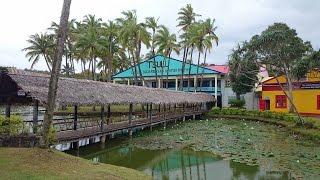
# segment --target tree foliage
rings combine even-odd
[[[245,42],[240,45],[239,45],[234,49],[233,49],[231,54],[229,58],[228,64],[230,69],[229,77],[231,84],[232,90],[236,93],[237,99],[240,99],[240,95],[245,93],[250,92],[253,90],[254,86],[258,81],[257,75],[259,71],[259,67],[256,61],[257,56],[255,52],[254,52],[250,50],[248,42]]]

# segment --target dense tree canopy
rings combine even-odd
[[[65,43],[64,62],[62,65],[62,73],[68,76],[75,76],[75,63],[81,64],[81,73],[78,77],[96,80],[111,81],[112,74],[138,64],[144,56],[146,58],[151,58],[158,54],[162,54],[166,56],[170,56],[174,53],[179,55],[183,50],[183,64],[180,71],[184,72],[186,62],[193,62],[193,52],[198,52],[197,64],[205,64],[207,54],[213,47],[218,42],[218,38],[215,33],[216,27],[214,24],[215,20],[208,18],[206,20],[196,19],[201,16],[196,14],[189,3],[178,12],[178,27],[181,27],[180,36],[173,33],[165,26],[158,23],[158,18],[152,17],[146,17],[144,21],[139,21],[135,10],[131,10],[122,12],[120,17],[113,20],[104,21],[100,18],[90,14],[85,16],[82,20],[73,19],[68,22],[68,35]],[[44,59],[47,64],[49,70],[51,70],[52,57],[55,48],[55,44],[59,27],[57,23],[53,22],[51,27],[49,27],[47,32],[32,35],[28,41],[29,46],[23,49],[32,64],[31,69],[39,60]],[[134,69],[134,73],[135,85],[144,80],[139,66]],[[142,55],[142,49],[146,49],[147,53]],[[200,63],[202,54],[204,63]],[[165,76],[156,74],[156,77]]]
[[[270,26],[259,35],[253,37],[251,41],[251,46],[253,50],[257,53],[257,59],[259,63],[267,65],[269,71],[276,76],[285,75],[287,87],[290,108],[291,112],[295,111],[294,109],[292,92],[293,88],[292,81],[299,78],[308,70],[307,66],[308,62],[304,62],[304,58],[311,54],[313,50],[311,46],[310,42],[304,42],[297,34],[296,30],[289,27],[283,23],[276,23]],[[299,71],[296,71],[298,67]]]
[[[259,67],[257,63],[256,62],[257,56],[255,52],[254,52],[250,50],[248,42],[245,42],[240,45],[239,45],[234,49],[233,49],[231,54],[229,58],[228,64],[230,68],[229,78],[231,83],[232,90],[236,93],[237,99],[240,99],[240,95],[245,93],[250,92],[253,90],[254,86],[258,81],[257,75],[259,71]]]

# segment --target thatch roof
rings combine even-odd
[[[158,89],[136,86],[132,86],[102,82],[88,80],[84,80],[68,78],[60,78],[58,84],[57,99],[56,101],[57,105],[95,105],[118,104],[126,104],[131,103],[135,104],[140,103],[168,104],[187,103],[198,103],[211,102],[215,101],[214,97],[208,94],[202,93],[188,93],[162,89]],[[8,76],[25,92],[27,96],[37,100],[42,104],[46,104],[47,100],[48,86],[50,77],[48,75],[44,75],[25,73],[15,73],[9,72],[9,74],[3,74],[0,76]]]

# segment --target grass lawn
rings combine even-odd
[[[152,179],[141,172],[131,169],[106,164],[90,162],[91,161],[76,157],[60,152],[53,150],[46,150],[38,148],[0,148],[0,179],[140,179]]]

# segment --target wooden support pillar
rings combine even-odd
[[[73,129],[76,130],[77,130],[77,126],[78,116],[78,107],[76,104],[74,107],[74,120]]]
[[[129,108],[129,115],[128,116],[129,124],[131,127],[132,121],[133,108],[133,104],[131,103],[130,103]],[[133,128],[129,127],[129,136],[132,136],[132,129]]]
[[[89,138],[89,144],[93,144],[95,142],[95,138]]]
[[[10,118],[11,114],[11,102],[9,98],[7,101],[5,112],[5,116],[8,118]]]
[[[194,121],[196,119],[196,115],[194,113],[193,118]]]
[[[149,114],[149,104],[147,102],[146,109],[146,117],[148,120]]]
[[[152,106],[152,102],[150,105],[149,117],[150,123],[150,129],[152,132],[152,115],[153,111]]]
[[[79,149],[80,145],[79,146],[79,141],[75,141],[77,142],[72,142],[72,149]]]
[[[161,113],[161,104],[159,104],[158,109],[158,116],[160,119]]]
[[[164,123],[163,124],[165,130],[166,127],[166,117],[167,119],[166,115],[167,111],[166,113],[166,106],[164,103],[163,107],[164,119]]]
[[[105,114],[104,105],[101,105],[100,120],[100,131],[103,132],[105,121],[104,123],[105,119]]]
[[[101,144],[105,144],[106,142],[106,135],[102,135],[101,137],[100,135],[100,142]]]
[[[113,122],[110,121],[111,119],[110,120],[111,116],[111,105],[108,105],[107,108],[107,125],[108,125]]]
[[[183,104],[183,108],[182,112],[183,116],[183,122],[184,122],[186,118],[185,115],[185,108],[186,106],[184,102]]]
[[[38,109],[39,103],[37,99],[34,103],[33,108],[33,133],[35,134],[37,133],[38,123]]]

